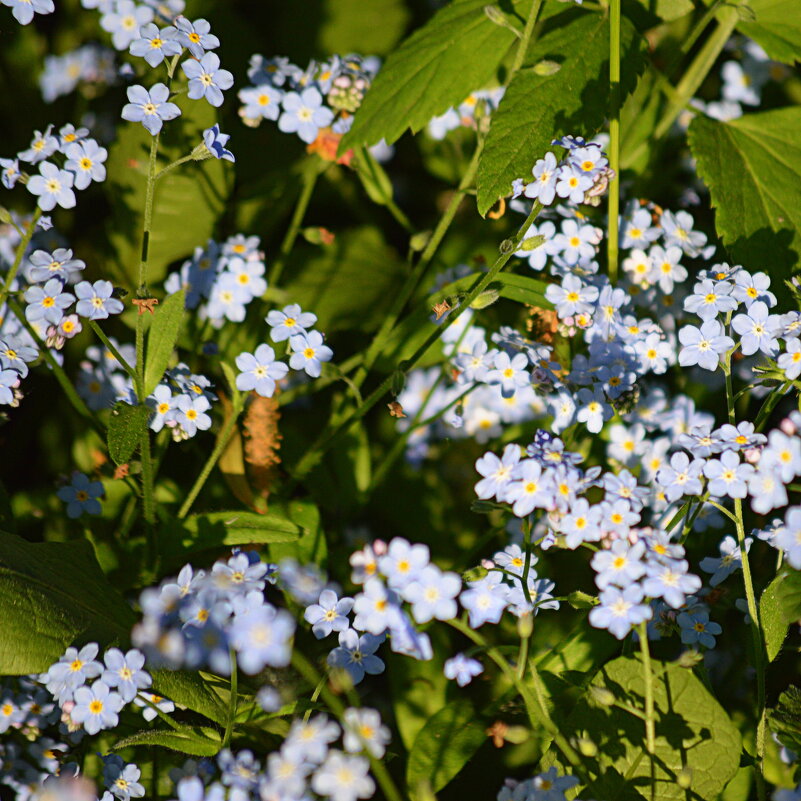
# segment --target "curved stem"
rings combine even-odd
[[[38,221],[42,213],[41,209],[37,207],[23,234],[20,242],[17,247],[14,262],[3,280],[2,286],[0,286],[0,309],[2,309],[3,304],[11,290],[11,287],[24,257],[25,252],[35,231]]]
[[[651,795],[652,801],[655,797],[655,766],[654,762],[655,748],[655,727],[654,704],[653,678],[647,629],[647,622],[641,622],[637,628],[640,642],[643,670],[645,705],[646,748],[650,758],[651,768]]]
[[[156,174],[154,180],[158,181],[166,174],[181,165],[189,161],[195,160],[192,153],[173,162],[162,169]]]
[[[296,204],[290,223],[280,248],[278,256],[274,262],[269,273],[268,283],[271,286],[279,281],[288,257],[295,244],[301,225],[310,201],[318,178],[329,166],[315,155],[309,159],[303,174],[301,193]]]
[[[240,412],[230,415],[219,435],[215,447],[178,512],[177,519],[181,520],[185,518],[212,471],[215,465],[225,449],[234,431]]]
[[[89,319],[89,324],[92,329],[105,346],[132,380],[135,386],[137,385],[138,377],[134,368],[130,366],[95,320]]]

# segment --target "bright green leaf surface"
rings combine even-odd
[[[451,106],[460,104],[470,93],[491,81],[508,48],[517,40],[512,32],[489,21],[484,12],[485,0],[455,0],[435,14],[429,22],[410,36],[389,57],[376,78],[354,120],[353,127],[343,140],[343,148],[361,144],[372,145],[384,138],[389,144],[395,141],[408,129],[415,133],[425,127],[432,117],[442,114]]]
[[[151,671],[153,679],[153,691],[177,704],[188,708],[203,715],[213,722],[225,725],[227,720],[228,712],[227,708],[220,700],[219,696],[212,690],[210,685],[203,680],[199,674],[190,671],[162,669]]]
[[[145,395],[150,395],[161,380],[168,365],[179,334],[184,313],[185,299],[185,290],[181,289],[169,296],[159,305],[155,308],[154,315],[149,329],[146,361],[145,366]]]
[[[756,41],[766,52],[770,58],[789,64],[801,61],[801,9],[797,0],[748,0],[747,13],[737,27],[742,33]]]
[[[382,55],[392,51],[403,34],[409,19],[409,11],[405,2],[400,0],[326,0],[324,7],[324,22],[319,33],[320,52],[345,54],[354,52]]]
[[[449,783],[459,772],[487,738],[485,723],[481,721],[473,705],[468,700],[458,700],[443,708],[429,719],[418,735],[410,752],[407,768],[407,783],[413,797],[425,797],[425,788],[435,793]]]
[[[549,151],[553,138],[570,133],[591,137],[601,125],[608,111],[608,87],[609,29],[608,20],[603,16],[587,14],[545,35],[536,45],[526,61],[532,65],[546,59],[558,62],[561,68],[553,75],[540,75],[531,67],[524,68],[513,79],[492,120],[477,175],[478,209],[483,216],[499,198],[510,194],[512,181],[517,177],[529,178],[535,162]],[[644,42],[627,19],[623,18],[621,26],[621,90],[624,96],[633,89],[643,61],[641,55]]]
[[[143,405],[131,405],[127,403],[121,402],[115,406],[110,415],[107,432],[107,438],[109,454],[115,463],[119,465],[125,464],[130,459],[137,447],[146,428],[150,411],[148,407]]]
[[[0,532],[0,675],[23,675],[45,671],[71,645],[81,646],[92,640],[105,644],[124,644],[136,619],[129,606],[106,579],[97,563],[92,546],[85,540],[62,543],[30,543],[17,536]]]
[[[685,765],[692,771],[692,791],[695,798],[715,799],[739,768],[741,745],[740,734],[725,711],[691,670],[669,663],[653,662],[656,743],[655,762],[656,796],[661,801],[686,801],[687,795],[676,782],[676,777]],[[598,746],[598,756],[589,763],[594,776],[605,772],[604,779],[590,784],[581,797],[614,798],[637,797],[634,787],[644,798],[650,798],[650,762],[645,751],[645,725],[642,719],[618,707],[602,707],[592,704],[585,695],[562,727],[562,733],[568,737],[589,735]],[[610,662],[597,674],[592,684],[610,689],[618,703],[627,704],[638,710],[644,710],[644,681],[641,661],[637,658],[621,657]]]
[[[797,272],[801,237],[801,205],[798,201],[801,182],[801,108],[787,108],[747,115],[729,122],[717,122],[698,116],[689,127],[689,141],[699,174],[709,188],[713,206],[716,210],[716,229],[734,259],[748,269],[765,271],[776,281]]]
[[[790,625],[801,618],[801,574],[794,570],[778,575],[764,591],[759,602],[759,612],[764,632],[768,658],[771,662],[776,658],[786,637]]]
[[[221,740],[218,732],[214,729],[207,727],[184,727],[177,729],[158,729],[144,730],[120,740],[113,746],[113,750],[120,750],[127,747],[136,746],[160,746],[184,754],[203,757],[211,757],[217,754],[221,746]]]

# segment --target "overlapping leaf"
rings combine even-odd
[[[770,58],[789,64],[801,61],[801,12],[797,0],[749,0],[742,21],[738,23],[738,29],[747,36],[755,40],[766,52]]]

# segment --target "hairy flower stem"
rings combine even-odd
[[[391,776],[381,760],[373,756],[369,749],[365,748],[365,756],[369,759],[372,773],[379,785],[387,801],[404,801]],[[292,650],[292,666],[309,684],[316,687],[321,683],[321,675],[310,661],[296,649]],[[323,681],[320,693],[327,706],[340,721],[344,721],[345,706],[336,694]]]
[[[234,432],[241,411],[233,412],[229,417],[219,435],[214,449],[208,459],[177,514],[177,519],[181,520],[185,518],[212,471],[215,465],[221,456]]]
[[[655,781],[655,727],[653,677],[647,629],[647,622],[642,622],[637,626],[640,644],[643,669],[645,704],[645,711],[646,747],[650,760],[650,774],[651,800],[655,799],[656,790]]]
[[[89,325],[101,341],[136,385],[138,379],[137,374],[134,368],[129,365],[96,321],[89,319]]]
[[[2,310],[3,304],[8,296],[24,257],[25,252],[31,240],[41,216],[41,209],[37,207],[34,212],[32,217],[23,233],[22,238],[16,250],[14,262],[5,277],[0,288],[0,310]]]
[[[311,156],[308,161],[303,174],[301,192],[293,212],[289,227],[281,244],[278,256],[272,266],[268,276],[268,283],[271,287],[278,282],[282,274],[287,259],[293,248],[319,176],[326,170],[329,165],[316,156]]]
[[[764,776],[764,765],[766,730],[766,682],[765,678],[766,664],[766,656],[763,631],[758,608],[746,542],[743,514],[742,499],[734,498],[734,519],[740,552],[748,612],[751,619],[751,628],[754,654],[754,664],[757,681],[757,711],[758,723],[756,749],[757,755],[754,766],[758,798],[762,801],[767,797]],[[723,361],[723,369],[725,377],[727,407],[729,423],[734,425],[736,420],[731,370],[731,360],[736,347],[725,354]],[[726,323],[728,327],[731,316],[729,312]]]
[[[487,273],[477,280],[458,306],[441,325],[435,328],[414,354],[399,366],[402,371],[407,374],[442,335],[493,281],[518,249],[529,228],[543,208],[539,203],[535,203],[530,213],[514,238],[506,241],[501,254]],[[391,388],[395,375],[390,375],[355,409],[333,430],[324,432],[298,462],[293,472],[293,479],[288,488],[288,492],[319,463],[325,453],[339,441],[356,422],[366,415],[368,411],[380,401]]]
[[[617,282],[618,274],[620,186],[620,122],[621,100],[620,84],[621,38],[621,0],[610,0],[609,22],[610,26],[610,65],[609,69],[610,91],[610,104],[609,127],[610,136],[609,153],[609,166],[614,172],[614,177],[609,181],[608,204],[607,263],[609,280],[613,284]]]
[[[237,711],[238,695],[238,673],[236,652],[232,646],[229,650],[230,654],[231,675],[230,684],[230,694],[227,721],[221,748],[225,749],[230,743]]]

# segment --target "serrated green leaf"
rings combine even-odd
[[[144,730],[124,738],[115,743],[111,750],[118,751],[129,747],[142,746],[158,746],[192,756],[209,757],[215,756],[221,748],[221,739],[218,731],[209,727],[191,727],[183,726],[178,729],[154,729]]]
[[[325,0],[321,15],[323,21],[319,30],[318,40],[320,53],[349,53],[356,52],[383,55],[392,51],[402,36],[410,15],[409,10],[404,0],[371,0],[367,3],[362,0]]]
[[[532,167],[551,147],[551,141],[560,135],[580,133],[589,137],[599,128],[608,112],[609,85],[607,80],[609,53],[609,23],[605,16],[589,14],[577,18],[543,36],[528,55],[527,64],[535,64],[545,59],[556,61],[562,67],[552,75],[540,75],[533,67],[526,67],[514,76],[498,108],[493,115],[477,173],[478,211],[484,216],[500,197],[510,195],[512,180],[530,175]],[[621,91],[623,98],[634,88],[638,74],[644,64],[642,56],[643,41],[627,18],[623,18],[621,24]]]
[[[784,745],[797,753],[801,750],[801,689],[795,686],[791,686],[780,695],[777,706],[768,713],[769,722],[771,730],[775,732]]]
[[[114,462],[118,465],[127,463],[137,448],[146,429],[150,410],[145,405],[132,405],[121,401],[115,405],[109,418],[107,433],[107,442],[109,454]]]
[[[768,659],[771,663],[778,655],[791,624],[801,619],[801,573],[794,571],[787,571],[776,577],[763,592],[759,602],[759,614],[764,633]]]
[[[200,162],[192,161],[182,165],[158,180],[154,194],[153,216],[148,255],[148,284],[155,285],[164,279],[167,265],[176,260],[191,255],[195,247],[205,245],[225,207],[233,166],[217,158]],[[117,140],[109,149],[105,187],[112,211],[108,229],[115,260],[132,285],[137,286],[150,149],[153,137],[139,123],[126,123],[119,127]],[[164,127],[160,140],[158,169],[188,154],[202,139],[202,131],[216,123],[217,112],[208,103],[179,100],[183,114]]]
[[[185,307],[185,291],[182,287],[178,292],[167,296],[163,302],[156,306],[148,334],[145,368],[144,390],[146,395],[150,395],[161,380],[168,366],[171,356],[179,335]]]
[[[408,759],[406,779],[413,799],[421,799],[426,791],[435,793],[447,785],[463,768],[487,739],[486,725],[480,718],[472,703],[465,699],[459,699],[445,707],[428,719],[416,738]]]
[[[304,526],[292,519],[292,509],[301,504],[289,504],[284,508],[274,503],[266,514],[238,510],[210,512],[193,515],[182,521],[170,521],[166,528],[166,536],[162,538],[165,558],[227,545],[240,545],[297,542],[306,532]]]
[[[709,799],[717,797],[738,770],[741,747],[740,734],[723,708],[693,673],[674,664],[654,661],[652,665],[655,713],[656,744],[654,766],[657,796],[662,801],[686,801],[687,794],[675,780],[685,767],[690,769],[692,797]],[[589,735],[598,747],[598,755],[585,763],[593,776],[603,777],[589,783],[581,792],[582,797],[634,799],[649,796],[651,766],[645,750],[645,724],[642,718],[616,706],[604,707],[593,703],[589,692],[578,703],[559,730],[569,739]],[[637,658],[621,657],[606,664],[593,679],[593,686],[604,688],[613,694],[618,703],[627,704],[638,710],[644,710],[644,683],[642,663]],[[542,765],[560,764],[553,749]]]
[[[389,144],[395,141],[409,128],[413,133],[421,130],[433,117],[443,113],[451,106],[460,104],[472,91],[481,88],[491,80],[509,48],[517,39],[512,32],[491,22],[484,13],[485,0],[456,0],[440,10],[421,28],[416,31],[391,54],[376,77],[354,119],[353,126],[342,142],[342,148],[364,145],[372,146],[384,138]]]
[[[136,618],[129,606],[106,579],[97,562],[92,546],[84,540],[62,543],[30,543],[17,536],[0,532],[0,675],[25,675],[44,671],[61,656],[66,647],[96,641],[104,645],[125,643]]]
[[[738,30],[758,43],[772,59],[791,65],[801,60],[801,16],[797,0],[749,0],[747,7],[749,13],[737,26]]]
[[[228,720],[228,709],[221,701],[219,697],[198,673],[182,670],[158,669],[151,671],[153,682],[153,691],[177,704],[197,712],[212,721],[224,725]]]
[[[712,205],[716,210],[716,230],[734,259],[748,269],[767,270],[775,281],[790,277],[798,268],[801,239],[801,206],[798,202],[798,188],[801,183],[801,108],[794,107],[747,115],[729,122],[718,122],[699,116],[691,123],[688,134],[692,154],[696,160],[698,173],[710,190]],[[765,253],[770,253],[769,265],[765,263]]]

